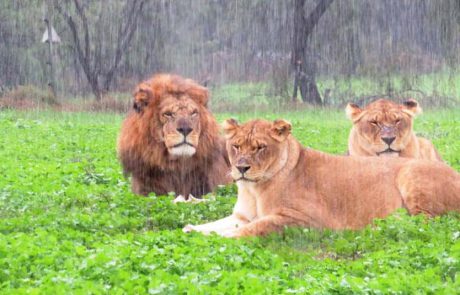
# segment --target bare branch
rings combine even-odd
[[[85,57],[89,62],[90,58],[90,42],[89,37],[90,39],[89,32],[88,21],[86,15],[82,6],[79,0],[74,0],[74,2],[77,12],[77,14],[80,18],[82,22],[85,44]]]
[[[104,86],[107,91],[113,78],[114,74],[118,67],[122,56],[127,50],[133,37],[137,27],[137,23],[138,15],[141,13],[145,0],[138,1],[138,0],[131,1],[125,4],[127,5],[131,4],[130,8],[124,10],[129,12],[126,17],[127,21],[124,27],[120,24],[118,31],[117,45],[116,47],[114,61],[111,67],[107,72],[105,84]]]

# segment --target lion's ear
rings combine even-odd
[[[229,139],[233,137],[236,133],[239,127],[239,125],[237,121],[235,119],[231,118],[232,119],[228,119],[223,122],[222,127],[223,128],[226,139]]]
[[[280,119],[273,121],[272,127],[270,131],[270,135],[276,140],[281,142],[281,141],[285,140],[287,136],[291,133],[292,125],[287,121]]]
[[[360,113],[361,115],[362,111],[357,104],[352,103],[348,103],[345,110],[348,119],[349,119],[354,122],[358,119],[360,118]]]
[[[185,92],[193,99],[204,106],[207,107],[208,100],[209,98],[209,94],[208,89],[198,84],[192,80],[188,79],[186,81],[191,84],[191,87]]]
[[[403,104],[404,108],[413,116],[417,115],[422,113],[422,109],[418,103],[415,99],[409,99],[403,102]]]
[[[143,111],[143,110],[153,98],[154,94],[152,88],[146,83],[142,83],[137,86],[137,87],[133,95],[134,99],[133,107],[136,112],[139,113]]]

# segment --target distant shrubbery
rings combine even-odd
[[[378,98],[389,98],[399,101],[409,98],[414,98],[418,100],[423,108],[436,107],[455,107],[460,105],[460,73],[455,74],[442,72],[435,74],[426,74],[411,78],[396,75],[387,77],[318,77],[318,87],[326,107],[341,108],[350,101],[363,105]],[[237,112],[272,111],[306,109],[312,107],[301,102],[299,97],[297,101],[292,100],[292,81],[286,71],[280,68],[278,72],[274,72],[271,82],[245,83],[237,83],[218,85],[213,84],[209,87],[211,95],[210,106],[213,111],[222,112]],[[50,108],[67,111],[89,111],[126,113],[130,108],[132,101],[132,95],[128,90],[130,86],[125,86],[125,92],[113,92],[105,93],[99,102],[90,97],[68,97],[64,94],[59,94],[59,101],[52,96],[50,92],[34,86],[28,85],[18,87],[8,91],[4,91],[0,99],[0,108],[16,108],[21,109],[44,108]]]
[[[366,104],[378,98],[389,98],[399,102],[408,98],[414,98],[418,100],[423,108],[430,107],[454,107],[460,105],[460,74],[439,73],[419,75],[416,79],[397,75],[386,77],[319,77],[317,83],[325,106],[342,108],[349,102],[355,102],[359,104]],[[229,84],[218,86],[211,88],[211,106],[213,110],[220,111],[248,112],[270,110],[270,111],[291,110],[309,107],[300,102],[300,98],[294,102],[292,98],[292,81],[282,74],[279,80],[268,83],[251,83]]]
[[[58,102],[56,98],[51,92],[35,86],[31,85],[20,85],[8,91],[3,92],[0,98],[0,108],[35,108],[41,105],[49,105],[51,106],[58,105]]]
[[[126,113],[131,105],[131,96],[127,93],[113,93],[105,94],[99,102],[91,98],[63,98],[59,99],[52,94],[51,92],[32,85],[23,85],[0,93],[0,109],[51,109],[61,111],[85,111],[108,112],[115,112]]]

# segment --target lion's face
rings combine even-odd
[[[200,108],[198,104],[186,94],[176,97],[172,96],[164,97],[160,103],[158,116],[162,126],[162,134],[166,148],[167,148],[170,155],[178,157],[189,157],[195,154],[199,141],[201,131],[200,116]]]
[[[361,109],[356,105],[352,104],[348,104],[346,111],[348,116],[353,122],[353,131],[356,136],[351,139],[362,149],[373,155],[380,156],[398,157],[408,144],[410,142],[413,131],[412,127],[413,117],[421,111],[416,101],[412,99],[407,101],[400,105],[388,100],[381,99],[369,104],[366,108]]]
[[[197,151],[204,122],[209,114],[206,107],[208,96],[207,89],[197,84],[191,80],[172,75],[158,75],[152,80],[139,85],[134,95],[134,110],[138,113],[140,117],[147,121],[153,138],[158,142],[162,142],[172,158],[187,158],[193,156]]]
[[[272,123],[264,121],[255,120],[247,123],[240,126],[235,120],[231,119],[224,122],[224,129],[227,139],[227,149],[231,165],[231,176],[237,182],[255,183],[270,179],[280,168],[278,167],[284,163],[287,159],[286,137],[290,134],[291,126],[288,122],[282,120],[278,120]]]

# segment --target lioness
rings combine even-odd
[[[416,136],[413,130],[413,119],[415,115],[423,112],[416,100],[412,99],[406,101],[401,105],[385,99],[380,99],[373,102],[363,109],[359,108],[356,104],[348,104],[346,108],[346,113],[349,119],[353,121],[353,126],[350,132],[348,144],[349,152],[350,156],[378,156],[403,157],[441,161],[441,157],[433,145],[429,140]]]
[[[151,192],[158,194],[165,194],[173,191],[187,198],[191,195],[198,197],[211,191],[219,184],[225,184],[232,180],[228,177],[229,167],[228,157],[225,148],[225,139],[219,135],[217,123],[207,107],[209,95],[208,90],[192,80],[169,74],[157,74],[150,79],[138,85],[134,94],[133,108],[123,123],[118,140],[118,155],[123,167],[125,174],[132,174],[132,191],[138,194],[145,195]]]
[[[382,218],[400,208],[406,208],[410,214],[423,213],[431,217],[452,210],[460,211],[460,174],[441,162],[407,159],[385,159],[377,158],[336,156],[305,148],[291,135],[291,124],[283,120],[277,120],[273,122],[255,120],[239,126],[235,120],[228,120],[224,126],[227,139],[227,148],[231,164],[231,175],[238,185],[238,198],[232,215],[217,221],[201,225],[188,225],[182,229],[186,232],[194,230],[207,234],[213,232],[229,237],[264,235],[274,231],[281,231],[285,225],[337,229],[358,229],[368,224],[375,218]]]

